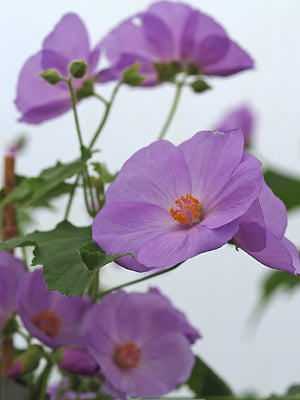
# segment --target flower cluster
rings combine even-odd
[[[188,85],[199,93],[209,87],[202,77],[211,76],[226,77],[254,67],[254,60],[225,31],[214,19],[181,2],[158,1],[145,11],[132,16],[119,24],[91,49],[86,27],[75,13],[66,14],[43,42],[41,50],[27,60],[21,71],[17,87],[16,105],[21,114],[20,121],[37,124],[56,117],[72,108],[81,152],[80,159],[66,166],[60,164],[45,171],[36,179],[21,178],[21,189],[4,191],[3,207],[13,200],[25,208],[36,199],[47,204],[57,195],[69,193],[69,197],[64,220],[54,231],[29,234],[20,239],[0,243],[2,249],[35,244],[33,265],[44,265],[44,270],[26,271],[22,262],[8,253],[0,252],[0,318],[1,346],[11,345],[14,333],[24,335],[28,348],[13,353],[16,357],[4,377],[16,378],[35,371],[41,359],[46,361],[45,369],[35,383],[43,385],[43,393],[33,393],[44,399],[47,392],[51,400],[90,399],[107,396],[118,399],[137,398],[156,398],[167,394],[189,380],[196,361],[191,347],[201,336],[197,329],[190,325],[184,313],[178,310],[158,289],[150,287],[146,293],[126,292],[122,288],[175,268],[188,259],[229,244],[243,250],[264,265],[296,275],[300,273],[299,255],[296,246],[286,238],[287,212],[284,204],[265,183],[261,162],[245,150],[252,144],[254,115],[246,106],[233,110],[213,131],[201,131],[177,146],[166,140],[159,140],[133,154],[123,166],[117,176],[109,173],[103,163],[92,163],[99,176],[91,176],[89,160],[94,154],[93,146],[105,123],[118,89],[124,83],[134,86],[151,87],[166,82],[176,84],[177,90],[173,105],[159,139],[163,138],[175,111],[181,89]],[[85,147],[77,112],[77,102],[92,95],[103,103],[105,109],[102,120],[89,145]],[[153,272],[142,278],[105,291],[99,278],[100,269],[113,260],[121,266],[137,272]],[[76,228],[67,221],[76,187],[82,187],[87,211],[93,218],[92,227]],[[110,100],[94,92],[95,87],[110,81],[117,81]],[[57,367],[61,375],[60,384],[46,388],[46,380],[53,366]],[[110,64],[107,69],[99,69],[100,53],[104,53]],[[77,175],[72,188],[65,180]],[[12,206],[10,224],[15,224],[14,206]],[[9,157],[16,155],[19,146],[14,146]],[[3,364],[7,364],[5,357],[9,352],[3,351]],[[196,371],[201,378],[209,370],[208,366],[205,373]],[[64,234],[63,244],[58,243]]]

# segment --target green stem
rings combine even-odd
[[[106,122],[113,103],[117,93],[119,89],[122,84],[120,81],[114,89],[111,98],[109,102],[106,102],[106,109],[103,117],[101,122],[92,139],[89,145],[89,150],[91,150],[94,144],[98,138]]]
[[[116,290],[121,289],[128,286],[139,283],[143,281],[147,280],[160,275],[164,274],[173,270],[180,266],[182,263],[182,262],[175,265],[164,270],[160,270],[160,271],[147,276],[130,282],[125,283],[108,290],[101,293],[100,294],[98,297],[98,299],[100,299],[111,292],[115,291]]]
[[[94,301],[97,299],[99,287],[99,277],[100,271],[98,270],[96,271],[95,271],[90,285],[87,291],[90,298]]]
[[[93,93],[93,96],[100,100],[102,102],[106,105],[108,105],[109,102],[103,97],[100,95],[96,93]]]
[[[80,175],[78,175],[75,181],[71,191],[67,206],[65,213],[64,219],[67,220],[67,219],[69,215],[70,210],[74,196],[75,192],[77,186],[79,181]]]
[[[72,105],[75,121],[77,134],[79,139],[80,145],[83,146],[83,144],[81,132],[79,124],[79,121],[76,106],[76,99],[75,95],[71,81],[71,78],[67,80],[67,84],[68,84],[71,96]]]
[[[51,361],[48,360],[46,365],[40,377],[40,393],[37,394],[41,397],[39,397],[39,400],[45,400],[46,398],[46,394],[48,378],[52,368],[52,364]]]
[[[175,114],[175,112],[177,108],[181,92],[184,85],[184,81],[177,83],[177,88],[176,90],[174,99],[170,110],[166,121],[158,137],[158,141],[159,140],[163,139],[170,125]]]

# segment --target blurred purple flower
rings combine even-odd
[[[191,351],[189,342],[182,331],[182,322],[178,315],[178,311],[162,296],[152,291],[145,294],[139,293],[129,293],[118,291],[104,297],[95,307],[93,313],[93,321],[88,331],[88,348],[99,364],[103,375],[112,387],[128,396],[135,397],[159,397],[171,391],[189,378],[194,362],[194,357]]]
[[[6,321],[16,310],[16,298],[17,290],[22,278],[25,273],[24,266],[23,262],[10,254],[6,252],[0,252],[0,292],[1,296],[0,305],[0,332],[4,326]]]
[[[275,196],[269,187],[264,182],[262,188],[259,198],[255,201],[244,215],[239,218],[239,230],[234,237],[234,242],[242,249],[261,263],[269,267],[282,270],[294,274],[300,274],[300,269],[299,254],[297,249],[294,244],[284,237],[287,224],[287,215],[285,206],[281,200]]]
[[[91,376],[91,377],[96,375],[99,369],[98,365],[92,356],[86,351],[82,349],[70,348],[58,349],[58,356],[60,359],[59,363],[58,363],[61,368],[72,374],[77,374],[85,376]]]
[[[100,47],[104,50],[107,57],[111,63],[111,67],[100,72],[98,76],[103,82],[113,80],[120,80],[124,70],[135,63],[139,63],[141,67],[139,73],[147,78],[143,84],[149,86],[157,84],[160,80],[158,70],[162,68],[167,71],[174,68],[174,72],[189,69],[193,69],[196,73],[217,76],[227,76],[253,67],[253,61],[248,54],[229,38],[224,29],[210,17],[187,5],[179,2],[161,1],[151,5],[146,12],[136,14],[120,24],[107,35],[100,43]]]
[[[226,115],[218,125],[216,129],[219,131],[226,131],[238,128],[242,130],[244,137],[245,147],[250,147],[254,132],[254,114],[250,107],[245,106],[241,106],[234,109],[228,113]]]
[[[21,70],[17,87],[17,97],[15,102],[18,109],[22,114],[20,121],[32,124],[38,124],[47,120],[58,116],[69,110],[72,106],[68,85],[64,82],[59,82],[57,85],[53,86],[46,82],[39,74],[48,69],[56,69],[62,77],[68,78],[69,74],[68,69],[70,63],[75,60],[83,59],[88,66],[88,71],[82,79],[74,79],[73,82],[75,93],[79,90],[86,81],[92,83],[95,74],[95,70],[99,59],[100,51],[97,46],[93,51],[90,48],[88,33],[83,23],[76,14],[69,13],[65,15],[43,42],[42,50],[37,53],[28,59]]]
[[[246,212],[249,207],[259,195],[263,178],[260,161],[243,151],[244,144],[242,131],[237,130],[223,133],[208,131],[200,132],[177,147],[167,141],[158,141],[135,153],[124,165],[114,183],[111,184],[106,193],[106,205],[97,215],[92,225],[93,239],[104,251],[111,254],[131,252],[137,258],[127,257],[118,260],[124,267],[140,272],[155,268],[166,268],[207,251],[217,249],[225,244],[234,236],[238,229],[238,218]]]
[[[50,347],[55,348],[62,346],[77,346],[82,348],[86,348],[86,341],[85,334],[92,304],[86,295],[82,298],[72,296],[70,299],[56,291],[48,291],[40,269],[25,275],[20,284],[17,295],[17,310],[26,328],[30,334]]]
[[[161,294],[161,292],[156,288],[149,288],[149,293],[155,294],[157,295],[169,305],[167,306],[173,307],[175,311],[176,310],[178,318],[181,322],[182,332],[186,338],[187,338],[190,343],[190,344],[194,344],[196,340],[201,338],[201,336],[197,330],[189,324],[184,313],[174,308],[172,304],[168,298]]]

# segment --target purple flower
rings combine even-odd
[[[101,41],[100,46],[105,52],[107,57],[111,62],[111,67],[100,72],[98,76],[102,81],[117,80],[121,79],[123,71],[135,63],[139,63],[141,67],[140,72],[146,79],[144,84],[150,86],[156,84],[160,81],[167,80],[160,76],[159,71],[170,74],[187,70],[193,70],[195,74],[201,74],[219,76],[227,76],[253,67],[253,61],[248,54],[229,38],[224,29],[210,17],[183,3],[164,1],[152,4],[146,12],[137,14],[124,21],[114,29]]]
[[[0,252],[0,291],[1,295],[0,308],[0,332],[4,326],[6,321],[16,310],[16,295],[19,284],[24,274],[25,274],[24,265],[22,261],[14,257],[10,254],[6,252]]]
[[[55,291],[48,291],[40,269],[33,272],[26,274],[21,283],[17,295],[17,310],[25,326],[29,333],[50,347],[54,348],[62,346],[76,346],[86,348],[85,332],[88,324],[89,312],[92,305],[87,297],[80,298],[74,296],[70,298]]]
[[[105,252],[113,254],[130,252],[137,258],[125,257],[119,260],[120,265],[139,272],[155,268],[166,268],[207,251],[217,249],[225,244],[234,236],[238,229],[238,218],[244,214],[260,193],[262,181],[261,163],[255,158],[243,151],[244,144],[242,131],[237,130],[223,133],[210,131],[200,132],[177,147],[167,141],[158,141],[134,154],[124,165],[115,181],[107,190],[105,207],[97,214],[92,226],[93,239]]]
[[[251,143],[253,135],[254,119],[254,113],[249,107],[245,106],[241,106],[229,112],[218,125],[217,130],[221,131],[225,131],[234,129],[238,128],[242,130],[244,137],[245,147],[248,147]]]
[[[153,292],[144,293],[128,293],[120,291],[105,296],[93,310],[93,321],[88,331],[88,348],[99,364],[103,375],[112,387],[128,396],[135,397],[159,397],[171,391],[189,378],[194,362],[194,357],[191,351],[189,342],[182,331],[182,320],[178,317],[178,313],[164,297]]]
[[[68,86],[66,82],[60,82],[53,87],[38,75],[48,69],[54,69],[58,71],[63,78],[69,78],[69,73],[68,68],[71,62],[75,60],[84,60],[88,67],[87,72],[83,78],[72,80],[78,99],[85,96],[79,90],[85,84],[92,87],[95,75],[95,69],[97,65],[100,53],[98,46],[92,51],[90,47],[88,33],[83,23],[76,14],[69,13],[65,15],[43,42],[42,50],[37,53],[28,59],[21,70],[17,87],[17,97],[15,102],[18,109],[22,114],[20,121],[26,122],[32,124],[38,124],[49,119],[57,117],[67,111],[72,107],[70,94]]]
[[[235,236],[233,242],[239,247],[263,264],[269,267],[282,270],[294,274],[300,274],[300,269],[299,254],[294,244],[284,237],[287,224],[287,215],[285,207],[282,201],[274,195],[270,188],[264,182],[262,188],[259,198],[255,201],[244,215],[239,218],[239,230]]]
[[[58,349],[58,356],[60,360],[58,363],[61,368],[72,374],[77,374],[87,376],[95,376],[99,369],[99,367],[92,356],[86,351],[82,349],[70,348],[63,349]]]
[[[184,313],[176,309],[175,309],[177,313],[178,318],[181,322],[182,330],[182,332],[191,344],[194,344],[197,339],[201,338],[201,336],[197,330],[189,324]],[[163,300],[171,307],[173,307],[173,306],[169,299],[161,294],[161,292],[156,288],[150,288],[149,292],[158,295]]]

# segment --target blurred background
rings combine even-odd
[[[194,350],[240,394],[251,392],[260,394],[283,393],[290,384],[300,381],[299,357],[300,353],[300,289],[291,296],[281,294],[274,298],[257,323],[251,323],[250,318],[259,298],[261,282],[269,270],[241,251],[237,252],[233,247],[227,247],[196,257],[169,274],[133,287],[129,290],[146,290],[149,285],[158,286],[181,309],[187,314],[189,319],[202,333],[203,339],[196,344]],[[300,62],[299,49],[300,27],[300,0],[226,0],[189,0],[188,4],[214,17],[227,31],[255,60],[255,70],[238,74],[228,78],[213,78],[208,80],[214,89],[198,96],[185,88],[178,111],[166,138],[176,144],[191,137],[197,131],[215,128],[227,111],[242,104],[250,105],[256,115],[253,153],[262,160],[263,164],[295,176],[300,176],[300,131],[299,116],[300,94]],[[19,114],[13,103],[19,71],[28,57],[38,51],[44,38],[65,13],[73,11],[85,21],[93,45],[123,19],[146,8],[151,2],[147,0],[84,0],[54,0],[47,2],[15,0],[1,3],[0,10],[1,55],[0,69],[1,91],[1,107],[0,150],[3,157],[8,146],[22,133],[28,138],[27,148],[17,157],[17,174],[34,177],[43,169],[54,165],[57,160],[68,162],[80,156],[72,113],[68,112],[61,117],[38,126],[32,126],[17,122]],[[123,87],[118,94],[109,120],[96,146],[100,150],[94,160],[104,161],[112,172],[119,170],[125,160],[140,148],[156,140],[170,107],[175,88],[166,83],[158,88],[146,89]],[[103,107],[96,99],[86,99],[78,108],[85,143],[89,142],[103,113]],[[51,230],[62,217],[67,198],[56,202],[57,214],[40,210],[35,216],[37,229]],[[106,287],[139,278],[138,274],[113,266],[103,268],[102,279]],[[85,210],[82,196],[80,192],[72,208],[70,220],[77,225],[88,225],[91,221]],[[289,214],[287,236],[300,248],[300,209]],[[114,85],[98,85],[98,93],[108,98]],[[3,172],[3,162],[0,158],[0,171]]]

